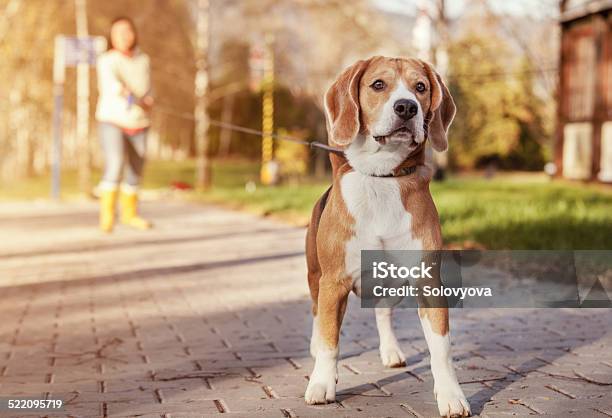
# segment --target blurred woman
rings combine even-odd
[[[104,172],[101,182],[100,229],[105,232],[112,232],[115,220],[115,209],[120,188],[121,218],[122,223],[138,229],[147,229],[152,226],[148,221],[138,216],[138,191],[144,166],[147,132],[150,125],[149,114],[154,101],[150,94],[151,86],[149,57],[138,49],[137,34],[133,21],[125,16],[114,20],[111,25],[109,39],[110,49],[99,57],[97,67],[99,96],[96,112],[96,118],[99,123],[99,137],[103,151],[105,163]]]

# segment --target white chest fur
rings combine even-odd
[[[422,250],[422,244],[420,240],[413,237],[411,227],[414,220],[409,212],[405,209],[400,193],[400,189],[397,179],[373,177],[354,171],[343,175],[341,182],[341,193],[348,210],[355,220],[354,235],[346,244],[345,253],[345,265],[346,273],[353,278],[354,283],[360,277],[360,250]]]

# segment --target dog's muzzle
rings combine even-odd
[[[403,141],[409,140],[410,141],[414,141],[416,136],[413,125],[412,127],[405,123],[404,123],[399,126],[388,133],[384,135],[374,136],[375,141],[381,144],[385,144],[389,138],[397,139]],[[411,125],[415,124],[410,124]]]

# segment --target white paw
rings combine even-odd
[[[334,402],[336,393],[336,384],[335,380],[324,382],[316,382],[311,380],[308,385],[305,394],[305,399],[306,403],[312,405],[321,404],[325,404],[329,402]]]
[[[337,374],[337,365],[338,349],[319,349],[316,354],[315,364],[305,393],[305,399],[307,404],[323,404],[335,401]]]
[[[406,365],[406,360],[405,356],[400,348],[395,344],[389,344],[391,345],[380,346],[380,354],[383,365],[390,368],[403,367]]]
[[[450,387],[438,388],[434,389],[434,393],[436,397],[440,415],[444,417],[467,417],[471,415],[471,412],[469,404],[465,397],[461,389],[457,384]]]

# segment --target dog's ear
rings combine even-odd
[[[343,71],[327,91],[324,100],[329,136],[329,141],[341,146],[345,146],[351,143],[360,131],[360,117],[359,86],[361,78],[371,60],[360,60]]]
[[[429,116],[428,136],[431,140],[432,146],[436,151],[445,151],[448,147],[447,131],[454,118],[456,111],[456,107],[453,99],[448,89],[439,75],[430,64],[423,62],[423,64],[429,80],[431,88],[431,94]]]

